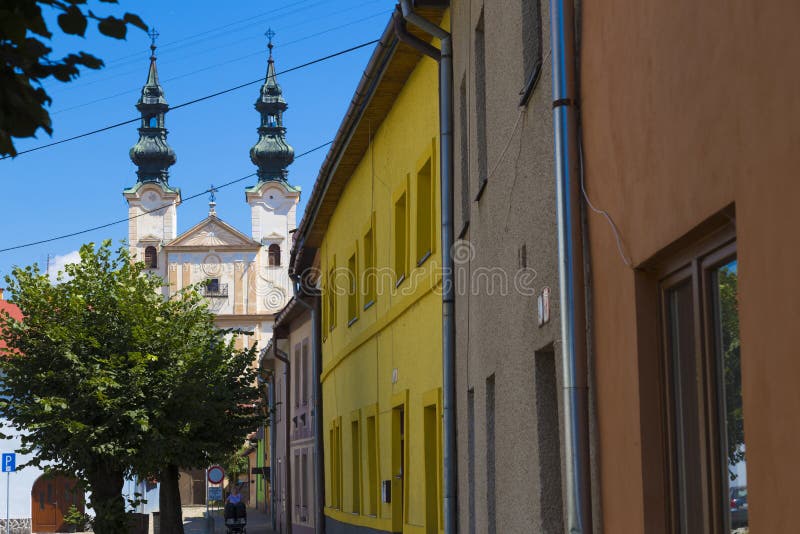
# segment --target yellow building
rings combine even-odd
[[[438,64],[398,41],[390,23],[372,56],[356,94],[321,171],[297,233],[292,268],[295,275],[318,266],[311,278],[322,287],[321,348],[322,428],[324,437],[325,519],[328,532],[440,532],[442,525],[441,389],[442,385],[442,322],[440,234]],[[436,24],[442,24],[442,11],[430,10],[423,14]]]

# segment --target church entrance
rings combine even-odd
[[[75,505],[80,512],[84,512],[84,500],[83,491],[77,488],[77,480],[71,477],[61,476],[42,475],[35,481],[31,493],[32,532],[49,533],[65,531],[64,517],[71,506]]]

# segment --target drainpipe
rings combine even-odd
[[[274,357],[284,363],[286,368],[285,402],[286,407],[284,420],[285,422],[285,468],[286,508],[286,512],[284,516],[286,527],[285,533],[292,534],[292,517],[293,519],[292,500],[291,468],[290,429],[291,427],[289,417],[291,397],[291,368],[289,359],[286,353],[277,348],[277,337],[273,343],[273,353]]]
[[[276,450],[276,424],[274,415],[271,415],[270,425],[271,429],[270,436],[270,483],[269,494],[272,531],[276,530],[276,511],[275,496],[274,492],[275,488],[275,476],[276,462],[275,458]],[[271,413],[274,414],[275,400],[274,396],[275,390],[275,374],[271,372],[272,378],[268,385],[269,406],[272,408]]]
[[[312,393],[312,401],[314,424],[314,456],[315,514],[315,532],[321,534],[325,533],[324,502],[325,497],[324,490],[324,454],[322,438],[323,434],[322,403],[322,395],[320,377],[322,360],[320,347],[321,327],[317,307],[307,303],[300,298],[301,292],[314,297],[316,302],[316,291],[309,291],[302,286],[301,277],[297,275],[291,275],[294,283],[294,293],[296,301],[310,311],[312,324],[312,342],[311,346],[312,374],[314,387]]]
[[[584,270],[580,213],[579,164],[579,148],[577,135],[574,32],[574,8],[572,0],[551,0],[551,41],[553,76],[554,147],[555,153],[561,331],[561,345],[564,386],[562,394],[565,411],[564,444],[566,463],[566,477],[565,486],[567,533],[584,534],[592,532],[589,453],[588,410],[588,376]]]
[[[451,250],[454,241],[453,218],[453,112],[452,87],[453,72],[452,59],[452,41],[451,34],[414,12],[409,0],[401,0],[400,4],[405,20],[423,31],[440,40],[440,55],[433,58],[439,62],[440,153],[441,169],[441,240],[442,262],[443,394],[443,448],[444,534],[457,534],[457,485],[455,399],[455,340],[454,301],[455,293]]]

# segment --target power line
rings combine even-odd
[[[29,149],[18,152],[15,157],[86,137],[132,123],[140,121],[142,117],[137,117],[132,119],[120,122],[64,139],[42,145]],[[376,39],[361,44],[305,63],[276,73],[276,76],[285,74],[343,55],[379,42],[380,40]],[[261,78],[248,82],[176,105],[171,107],[168,111],[172,111],[223,95],[251,85],[264,82],[264,78]],[[12,158],[10,155],[0,156],[0,161],[7,159]]]
[[[116,220],[111,222],[77,231],[45,239],[4,248],[0,249],[0,253],[19,249],[77,236],[123,223],[163,209],[167,206],[160,207],[145,211],[136,215]],[[253,177],[258,173],[251,173],[247,175],[227,182],[220,186],[212,186],[215,192],[221,189]],[[329,141],[304,152],[296,156],[295,160],[317,151],[333,143],[333,141]],[[181,199],[181,204],[209,193],[211,192],[212,188],[205,190]]]
[[[237,57],[229,59],[223,62],[210,65],[191,71],[161,80],[163,84],[219,67],[227,66],[235,62],[250,58],[257,55],[263,55],[264,51],[261,50]],[[315,37],[366,21],[391,12],[392,10],[372,14],[366,17],[323,30],[285,43],[281,43],[281,49]],[[78,109],[97,103],[109,100],[129,94],[140,93],[141,89],[130,89],[83,103],[49,112],[51,116]]]
[[[109,61],[101,71],[90,71],[82,74],[82,78],[67,85],[60,86],[56,94],[111,80],[116,78],[140,73],[140,70],[127,70],[107,75],[110,71],[138,62],[145,56],[143,52],[125,56]],[[176,61],[228,47],[244,41],[259,39],[264,40],[261,32],[250,36],[202,50],[194,50],[188,54],[183,54],[175,58],[171,55],[186,47],[193,46],[205,41],[228,36],[232,33],[221,33],[169,48],[171,45],[192,39],[218,30],[209,30],[205,32],[167,43],[159,45],[159,57],[171,56],[166,61],[162,60],[162,64],[169,64]],[[328,20],[334,15],[339,15],[357,9],[362,9],[365,5],[384,0],[371,0],[359,5],[345,9],[340,9],[331,14],[310,18],[304,18],[302,22],[285,26],[279,26],[282,32],[288,29],[306,25],[317,20]],[[317,6],[323,1],[302,8],[288,13],[284,13],[270,20],[271,22]],[[247,27],[263,23],[259,21],[249,22],[253,19],[247,19],[248,24],[234,30],[238,32]],[[246,21],[239,22],[219,27],[219,29]],[[288,45],[282,41],[281,47]],[[147,55],[151,54],[148,48]],[[255,15],[259,17],[264,15]]]

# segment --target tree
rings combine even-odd
[[[172,363],[161,370],[162,375],[157,381],[161,388],[155,397],[150,428],[136,470],[140,476],[156,476],[160,481],[160,531],[165,534],[183,534],[181,503],[178,485],[179,469],[202,467],[222,461],[241,446],[247,435],[262,422],[263,418],[259,410],[255,367],[256,347],[238,351],[234,347],[234,337],[242,332],[215,329],[214,315],[210,313],[196,288],[187,288],[166,304],[165,328],[159,332],[154,344],[165,353],[163,359]]]
[[[133,263],[125,246],[113,258],[109,241],[95,250],[92,244],[80,248],[81,263],[68,265],[55,285],[35,266],[14,269],[6,281],[13,300],[25,317],[19,322],[7,315],[0,317],[0,331],[7,344],[0,366],[5,376],[0,392],[0,412],[22,436],[22,452],[35,454],[32,465],[51,463],[85,481],[96,516],[93,529],[99,534],[127,531],[125,504],[121,493],[126,477],[157,474],[162,482],[162,492],[178,501],[162,502],[162,514],[180,516],[180,499],[177,490],[178,466],[207,465],[208,459],[225,457],[259,421],[253,405],[257,397],[251,368],[256,349],[236,352],[226,332],[214,328],[213,315],[192,287],[169,301],[161,296],[162,279],[146,273],[143,263]],[[164,532],[182,532],[182,525],[162,527]]]
[[[56,23],[65,34],[84,36],[90,20],[97,23],[98,30],[104,35],[118,39],[125,39],[129,24],[147,32],[147,26],[137,14],[125,13],[121,19],[114,16],[101,17],[82,7],[89,0],[4,0],[0,6],[0,124],[0,155],[17,155],[12,138],[32,137],[40,127],[51,135],[53,131],[50,116],[45,106],[50,104],[52,100],[41,85],[43,81],[51,77],[62,82],[68,82],[79,76],[81,67],[99,70],[103,65],[102,60],[85,52],[71,53],[60,59],[49,57],[52,50],[42,41],[51,39],[53,35],[47,26],[42,11],[42,7],[59,12]],[[102,3],[116,4],[119,0],[98,0]]]

